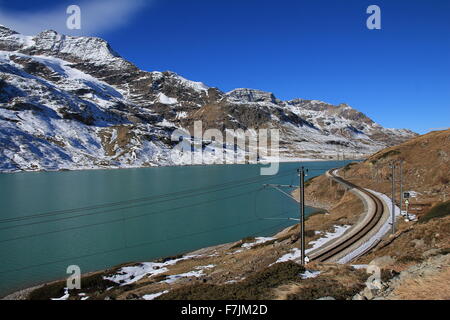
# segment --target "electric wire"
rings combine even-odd
[[[249,191],[251,192],[235,194],[230,196],[198,202],[193,204],[180,206],[173,208],[166,209],[158,211],[155,211],[137,215],[126,217],[121,217],[116,219],[95,223],[72,227],[56,230],[44,232],[36,234],[27,235],[13,238],[0,240],[0,244],[8,242],[30,238],[40,236],[44,236],[49,234],[53,234],[66,231],[70,231],[75,230],[96,226],[104,225],[117,222],[123,222],[125,221],[159,214],[193,207],[198,206],[204,204],[211,203],[223,200],[231,199],[240,197],[244,196],[254,191]]]
[[[64,262],[72,260],[81,259],[115,252],[127,249],[131,249],[158,243],[186,238],[221,230],[224,230],[241,226],[256,222],[262,219],[258,218],[247,221],[234,224],[188,234],[180,235],[174,237],[144,242],[133,245],[124,245],[123,247],[67,258],[27,266],[19,268],[0,271],[0,274],[11,273]],[[113,206],[117,206],[129,203],[148,201],[154,199],[169,197],[174,195],[189,194],[209,188],[215,188],[213,186],[199,188],[160,195],[111,203],[72,209],[53,211],[7,219],[0,220],[0,223],[4,223],[38,218],[82,211],[93,210]],[[218,201],[244,195],[257,190],[253,190],[245,193],[241,193],[231,196],[223,198],[210,200],[199,203],[168,209],[161,211],[143,214],[138,216],[123,217],[115,221],[121,221],[162,212],[167,212],[195,206],[210,202]],[[280,174],[262,180],[260,176],[216,185],[220,187],[231,184],[231,188],[235,188],[242,185],[236,182],[253,181],[243,185],[245,185],[281,177]],[[95,224],[79,226],[62,230],[55,230],[42,234],[46,234],[78,229],[101,224],[112,223],[112,220]],[[0,243],[10,241],[16,240],[20,238],[28,238],[43,235],[41,234],[36,234],[17,238],[1,240]],[[86,215],[78,215],[80,216],[69,217],[48,221],[31,223],[26,225],[31,225],[39,223],[45,223],[59,221],[63,219],[74,218]],[[287,223],[285,222],[279,224],[255,233],[256,234],[277,228]],[[285,174],[292,174],[294,170],[286,170]],[[329,170],[320,168],[313,168],[309,171],[318,170]],[[224,189],[201,193],[204,194],[220,191]],[[8,228],[21,227],[25,225],[17,225]],[[128,207],[117,209],[122,211]],[[169,199],[168,201],[174,201],[174,199]],[[287,213],[283,211],[280,215]],[[260,179],[253,182],[256,178]],[[1,230],[8,229],[3,227]],[[98,214],[99,212],[89,214]],[[146,205],[154,204],[152,203]]]
[[[0,271],[0,274],[3,274],[21,271],[44,266],[75,260],[82,259],[105,254],[116,252],[127,249],[132,249],[168,241],[177,240],[181,239],[209,233],[221,230],[229,229],[253,223],[261,219],[253,219],[247,221],[225,226],[207,230],[177,236],[169,238],[145,242],[133,245],[126,245],[122,247],[83,255],[67,258],[36,264],[14,269],[4,270]],[[265,231],[263,230],[255,233],[255,234],[260,233]]]
[[[0,223],[7,223],[32,219],[36,219],[49,216],[61,215],[68,213],[74,213],[82,211],[88,211],[124,205],[125,204],[140,202],[147,202],[153,200],[157,200],[161,198],[167,198],[173,196],[182,195],[183,197],[192,196],[196,196],[195,192],[206,190],[210,190],[206,193],[210,193],[223,190],[228,188],[232,188],[243,185],[275,179],[294,173],[295,170],[286,170],[276,175],[266,178],[261,179],[261,176],[256,176],[240,180],[227,182],[225,183],[193,189],[152,196],[109,203],[102,204],[83,207],[70,209],[59,210],[27,215],[22,215],[18,217],[4,219],[0,219]],[[171,201],[174,199],[167,199],[165,200],[160,200],[156,203]],[[216,188],[222,188],[218,190],[211,190]]]
[[[172,199],[161,200],[154,202],[134,205],[95,212],[81,214],[73,216],[69,216],[50,220],[39,221],[10,226],[5,227],[1,227],[0,230],[7,230],[27,226],[42,224],[49,223],[66,220],[73,219],[81,217],[91,216],[105,213],[109,213],[122,210],[142,207],[152,205],[157,203],[161,203],[169,201],[174,201],[182,199],[189,197],[197,196],[214,193],[216,192],[234,188],[241,187],[249,185],[256,183],[257,182],[248,182],[248,183],[237,185],[239,186],[230,186],[215,190],[211,190],[203,192],[198,194],[192,195],[187,195]]]

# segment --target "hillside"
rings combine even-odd
[[[382,150],[369,157],[362,163],[348,165],[347,167],[342,170],[342,175],[356,184],[390,195],[391,189],[391,184],[390,179],[391,175],[390,162],[394,162],[403,161],[403,191],[410,191],[412,197],[410,200],[412,211],[417,213],[421,216],[421,212],[440,202],[443,202],[450,199],[450,129],[443,131],[437,131],[426,134],[410,140],[402,144]],[[396,174],[396,181],[400,176],[399,167],[397,165]],[[396,192],[400,191],[397,183]]]
[[[449,299],[450,295],[448,266],[450,261],[449,253],[450,249],[450,130],[433,132],[417,137],[397,146],[385,149],[371,156],[363,162],[350,164],[339,171],[342,177],[358,185],[391,196],[391,185],[389,164],[393,161],[403,160],[403,178],[404,190],[411,194],[409,209],[409,219],[397,218],[396,235],[386,234],[382,241],[368,253],[360,257],[352,263],[365,265],[374,261],[383,268],[398,275],[385,283],[384,289],[371,295],[373,297],[392,299]],[[329,182],[323,175],[312,180],[307,187],[307,195],[318,203],[333,204],[335,198],[344,190],[330,189]],[[399,183],[396,182],[396,203],[399,207]],[[354,205],[348,208],[348,212],[356,212],[359,208]],[[399,168],[396,169],[397,180],[399,176]]]
[[[184,164],[179,154],[172,151],[175,143],[170,136],[177,128],[185,131],[185,141],[192,143],[192,129],[195,121],[203,120],[203,130],[213,128],[221,131],[271,128],[280,130],[281,158],[333,159],[339,157],[358,158],[407,140],[417,135],[408,130],[386,129],[358,111],[345,104],[335,106],[321,101],[297,99],[286,101],[279,100],[272,93],[249,89],[237,89],[227,93],[198,82],[188,80],[172,72],[144,71],[121,57],[104,39],[66,36],[50,30],[42,32],[35,36],[25,36],[0,25],[0,171],[108,168]],[[194,151],[212,153],[214,149],[223,146],[223,141],[206,141]],[[233,146],[225,145],[230,152],[234,152]],[[245,154],[246,150],[240,149],[236,151]]]

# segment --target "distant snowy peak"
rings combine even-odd
[[[166,77],[170,78],[180,86],[200,92],[205,92],[210,88],[201,82],[196,82],[188,80],[172,72],[147,72],[137,69],[134,64],[124,59],[115,51],[111,47],[108,42],[102,39],[94,37],[75,37],[63,35],[53,30],[47,30],[42,32],[35,36],[24,36],[15,31],[0,25],[0,50],[9,51],[15,51],[26,54],[36,56],[42,55],[60,58],[75,63],[82,63],[79,67],[98,74],[99,70],[91,70],[92,66],[106,66],[111,70],[131,71],[141,78],[146,76],[155,80],[160,80]],[[137,77],[132,80],[137,80]]]
[[[197,82],[186,79],[183,77],[173,72],[167,71],[166,74],[168,76],[175,80],[177,84],[183,87],[191,89],[198,92],[207,92],[209,88],[208,86],[201,82]]]
[[[226,93],[199,82],[189,80],[173,72],[145,71],[138,68],[115,52],[106,41],[98,38],[65,36],[51,30],[42,32],[35,36],[22,35],[6,27],[0,26],[0,171],[69,169],[149,166],[180,163],[168,156],[175,144],[170,140],[174,129],[192,130],[195,121],[202,121],[203,129],[218,129],[222,131],[242,129],[253,131],[265,128],[275,128],[280,130],[280,154],[284,158],[335,159],[343,154],[358,156],[371,154],[385,147],[405,141],[416,135],[408,130],[385,129],[360,112],[345,104],[335,106],[321,101],[297,99],[289,101],[278,100],[273,93],[254,89],[240,88]],[[211,147],[204,150],[215,150]]]
[[[0,25],[0,49],[8,51],[14,51],[22,49],[22,48],[30,46],[34,44],[33,37],[29,36],[22,35],[17,32],[6,27]]]
[[[88,61],[101,64],[115,59],[120,57],[110,46],[107,42],[99,38],[89,37],[73,37],[62,35],[52,30],[48,30],[40,33],[34,38],[35,46],[27,50],[30,51],[34,50],[55,55],[67,55],[78,59],[81,61]]]
[[[43,55],[61,58],[73,62],[88,62],[94,65],[104,65],[111,64],[117,66],[126,66],[131,63],[122,58],[112,49],[108,43],[102,39],[93,37],[75,37],[63,35],[55,31],[51,30],[44,31],[35,36],[25,36],[3,26],[0,29],[0,50],[11,51],[17,51],[25,54],[34,55]]]
[[[273,93],[254,89],[238,88],[225,94],[232,99],[245,102],[267,102],[276,104],[276,103],[281,101],[276,98]]]
[[[4,41],[10,37],[13,37],[9,40],[14,41],[15,39],[13,38],[17,38],[18,35],[21,35],[18,32],[11,29],[5,26],[0,24],[0,36],[3,41]]]
[[[152,101],[167,105],[175,104],[179,101],[192,101],[197,105],[205,102],[208,94],[209,87],[202,83],[188,80],[172,72],[147,72],[139,69],[132,63],[122,58],[118,53],[114,51],[108,43],[102,39],[94,37],[75,37],[63,35],[53,30],[44,31],[35,36],[25,36],[5,27],[0,27],[0,50],[13,53],[27,55],[36,61],[40,57],[58,58],[72,64],[72,68],[80,71],[112,86],[135,104],[147,104]]]
[[[331,117],[340,118],[348,120],[367,124],[371,126],[374,122],[363,113],[353,108],[346,104],[340,104],[336,106],[331,104],[316,100],[307,100],[296,99],[287,102],[296,113],[305,116],[316,116]]]

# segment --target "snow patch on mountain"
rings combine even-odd
[[[159,93],[158,96],[158,101],[163,104],[170,105],[177,104],[178,102],[179,101],[175,98],[172,98],[168,97],[164,94],[163,93]]]

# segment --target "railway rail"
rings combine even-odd
[[[351,247],[362,241],[376,228],[383,216],[385,208],[382,201],[376,196],[370,192],[345,180],[338,176],[336,174],[337,169],[331,169],[326,173],[329,177],[338,183],[343,185],[350,189],[352,189],[358,193],[360,197],[369,202],[366,205],[367,212],[365,217],[351,228],[341,237],[330,243],[328,243],[312,252],[308,255],[309,261],[314,261],[323,262],[330,261],[341,255]],[[363,197],[361,194],[365,195],[367,197]]]

